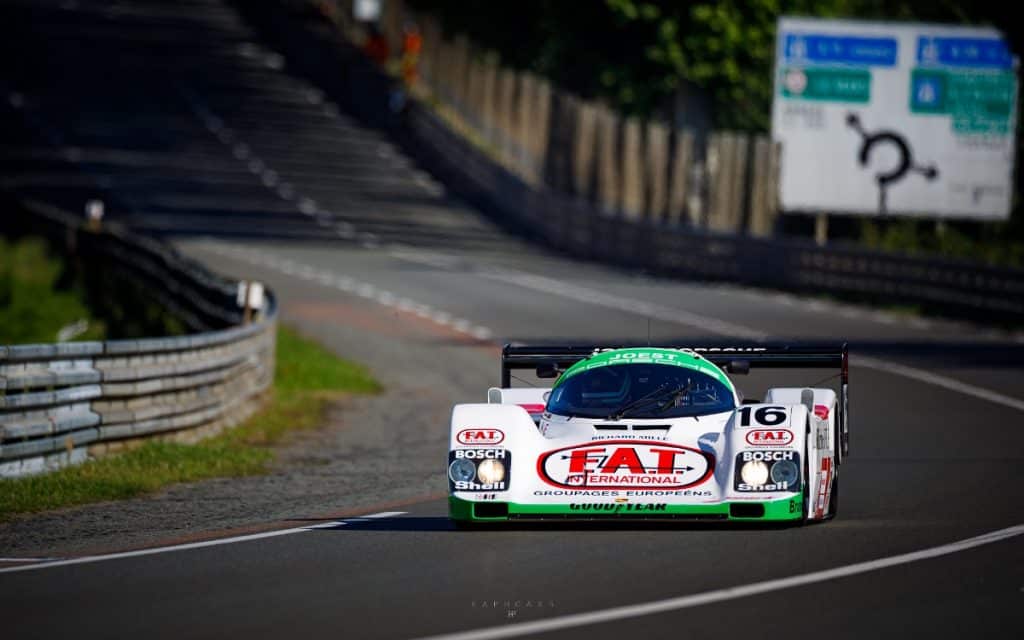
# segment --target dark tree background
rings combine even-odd
[[[761,131],[768,130],[776,19],[786,15],[990,25],[1002,30],[1019,53],[1024,22],[1015,19],[1005,2],[936,0],[725,0],[698,2],[659,0],[607,0],[599,1],[533,0],[469,2],[462,0],[410,0],[409,6],[439,15],[448,33],[464,32],[479,46],[497,51],[506,65],[538,72],[559,86],[588,98],[603,97],[623,112],[646,117],[666,108],[675,92],[687,82],[709,93],[715,127]]]

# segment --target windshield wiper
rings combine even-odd
[[[680,387],[675,390],[665,399],[663,404],[656,408],[654,412],[659,414],[664,412],[670,408],[677,406],[689,393],[692,387],[692,380],[690,380],[685,387]],[[699,419],[695,414],[693,417],[699,421]]]
[[[680,387],[674,390],[663,400],[665,403],[655,409],[650,413],[659,414],[663,414],[674,407],[679,407],[679,403],[688,395],[693,385],[693,380],[687,382],[685,387]],[[700,419],[693,415],[693,419],[699,423]]]
[[[619,420],[628,412],[646,404],[660,399],[669,383],[666,382],[661,385],[649,393],[621,407],[606,418],[608,420]]]

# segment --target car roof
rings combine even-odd
[[[725,385],[731,390],[735,391],[734,385],[721,369],[696,352],[688,350],[653,347],[631,347],[598,351],[593,355],[577,362],[570,367],[559,377],[554,386],[558,386],[566,380],[580,373],[606,366],[618,366],[632,364],[653,364],[683,367],[709,375]]]

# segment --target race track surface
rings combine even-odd
[[[366,363],[389,390],[337,430],[323,433],[345,453],[325,465],[336,491],[238,508],[208,529],[251,528],[241,533],[206,531],[203,541],[262,532],[217,544],[66,563],[82,554],[45,543],[55,521],[44,515],[1,527],[0,608],[4,637],[128,637],[165,638],[287,637],[408,638],[481,630],[465,637],[707,637],[724,633],[741,637],[1018,637],[1024,625],[1024,538],[1013,534],[970,549],[944,546],[1023,524],[1024,366],[1020,336],[961,324],[729,286],[672,281],[571,261],[527,245],[452,197],[378,132],[364,128],[253,41],[254,35],[229,7],[213,1],[76,4],[23,1],[0,8],[9,50],[22,50],[35,73],[5,67],[5,116],[14,141],[0,155],[5,187],[71,207],[98,184],[111,200],[110,215],[146,232],[164,234],[190,255],[226,275],[263,280],[279,295],[283,319],[346,357]],[[498,349],[503,342],[648,340],[657,344],[693,340],[848,340],[851,345],[851,456],[842,467],[841,515],[831,523],[801,527],[681,525],[519,525],[469,533],[452,529],[443,502],[448,412],[456,402],[481,401],[498,379]],[[158,531],[135,539],[113,519],[103,534],[88,533],[105,550],[160,546]],[[772,385],[814,383],[821,371],[738,379],[748,397]],[[285,469],[272,476],[280,484],[301,475],[305,494],[318,489],[315,471]],[[99,505],[61,515],[63,527],[105,510]],[[68,85],[90,87],[78,105],[67,102]],[[935,556],[904,562],[897,556],[935,547]],[[60,556],[55,562],[9,562],[29,554]],[[618,608],[675,599],[658,610]],[[187,510],[190,491],[209,491],[201,485],[174,494]],[[39,81],[59,68],[69,84]],[[853,567],[846,575],[820,574],[835,567]],[[895,558],[890,567],[862,563]],[[801,584],[778,580],[805,575]]]

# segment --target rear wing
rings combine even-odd
[[[728,372],[740,372],[747,368],[833,368],[839,370],[840,382],[839,405],[837,419],[843,457],[849,453],[848,394],[848,345],[844,342],[833,344],[768,345],[717,346],[663,345],[636,345],[514,346],[507,344],[503,347],[501,363],[501,387],[506,388],[511,387],[511,374],[512,370],[533,369],[542,364],[552,364],[563,370],[602,351],[619,348],[649,346],[653,348],[685,349],[693,351]]]

